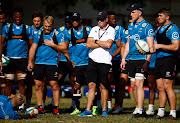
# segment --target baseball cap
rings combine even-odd
[[[99,20],[105,20],[107,17],[107,13],[103,11],[100,11],[97,16],[97,20],[101,19]]]
[[[80,20],[80,14],[77,12],[73,12],[72,17],[71,15],[71,19],[72,21],[76,21]]]
[[[133,11],[134,10],[138,10],[143,11],[143,8],[141,4],[139,3],[134,3],[134,5],[133,3],[129,9],[128,7],[128,10]]]
[[[71,22],[71,17],[68,15],[66,15],[64,20],[66,21],[64,22],[68,22],[66,23]]]

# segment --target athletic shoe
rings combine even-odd
[[[70,115],[76,115],[81,113],[81,111],[80,110],[76,108]]]
[[[59,110],[60,109],[54,109],[53,112],[54,115],[60,115]]]
[[[77,116],[86,116],[91,117],[92,116],[92,112],[87,110],[86,108],[85,111]]]
[[[163,118],[166,120],[176,120],[176,118],[171,115],[168,115],[170,116]]]
[[[128,119],[140,118],[146,117],[142,114],[137,113],[135,114]]]
[[[136,108],[132,114],[134,115],[137,114]]]
[[[160,120],[165,118],[158,115],[154,115],[153,117],[148,117],[148,119],[160,119]]]
[[[112,114],[118,114],[122,112],[123,110],[123,108],[119,106],[118,107],[114,112],[113,110]]]
[[[148,109],[146,112],[147,115],[154,115],[154,111]]]
[[[93,106],[92,109],[92,114],[94,115],[98,115],[99,114],[99,110],[98,106]]]
[[[103,117],[107,117],[108,115],[108,114],[107,110],[103,110],[105,111],[102,111],[102,115]]]
[[[44,108],[38,108],[38,114],[44,114]]]

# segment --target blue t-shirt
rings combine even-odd
[[[113,27],[115,30],[115,39],[112,45],[112,54],[116,53],[115,52],[115,50],[119,49],[118,48],[115,42],[123,39],[122,38],[122,37],[124,33],[124,28],[117,24],[116,23]],[[121,60],[121,55],[120,54],[116,56],[112,59],[115,60]]]
[[[60,35],[65,35],[64,38],[65,41],[68,41],[67,37],[68,31],[66,27],[64,26],[58,28],[58,32],[62,34]],[[72,50],[73,52],[72,42],[69,42],[69,45],[68,50],[70,59],[72,59]],[[63,53],[61,53],[61,57],[60,57],[59,61],[62,61],[67,62],[67,60]]]
[[[28,50],[27,47],[27,42],[30,42],[28,41],[27,41],[19,39],[10,39],[12,40],[8,40],[7,43],[7,57],[16,58],[27,58],[28,51],[26,50]],[[20,35],[22,32],[23,28],[23,24],[20,25],[20,26],[13,23],[13,25],[12,29],[14,34],[16,35]],[[10,26],[10,24],[8,24],[4,26],[3,29],[2,36],[8,38],[8,34]],[[29,39],[32,39],[30,27],[27,24],[26,27],[26,34],[28,35]]]
[[[142,55],[138,52],[136,47],[135,45],[136,41],[141,40],[139,39],[146,41],[147,41],[146,38],[149,37],[154,37],[154,32],[153,28],[146,20],[142,20],[142,21],[137,23],[135,22],[130,23],[128,27],[129,37],[130,37],[129,48],[129,56],[130,54],[129,60],[146,60],[147,55]]]
[[[40,29],[36,29],[35,30],[34,25],[30,26],[31,33],[30,38],[31,39],[35,37],[33,36],[39,33],[39,32],[43,30],[43,25]]]
[[[16,111],[15,113],[14,106],[12,105],[11,98],[6,97],[8,96],[0,95],[0,119],[11,120],[21,119],[20,118],[20,117],[18,113]]]
[[[58,56],[58,52],[51,47],[50,47],[46,45],[40,45],[42,46],[38,46],[36,53],[35,65],[36,64],[52,65],[57,65]],[[48,39],[46,40],[50,40],[50,38],[53,38],[54,33],[56,36],[56,38],[58,42],[58,44],[64,42],[64,36],[63,38],[61,34],[60,36],[60,33],[54,29],[53,30],[49,35],[45,35],[43,31],[42,34],[43,32],[43,40]],[[41,32],[38,33],[38,34],[34,36],[33,43],[38,44],[40,38]]]
[[[89,58],[88,53],[89,55],[89,51],[90,49],[86,47],[86,43],[79,43],[81,44],[77,44],[73,46],[71,47],[73,47],[72,58],[71,60],[75,63],[75,66],[79,66],[88,65]],[[73,29],[74,34],[77,40],[78,39],[82,39],[83,37],[83,24],[82,27],[80,30],[77,30]],[[71,29],[69,29],[68,32],[67,37],[69,43],[71,40]],[[87,26],[86,27],[87,32],[88,36],[91,30],[91,27]]]
[[[171,22],[172,23],[166,24],[168,25],[162,26],[162,27],[157,29],[155,32],[156,35],[159,29],[159,33],[162,34],[170,24],[171,24],[171,25],[166,32],[166,34],[167,38],[171,40],[171,41],[180,40],[180,36],[179,38],[180,32],[177,26]],[[156,50],[157,54],[157,58],[161,58],[167,56],[173,56],[177,57],[178,55],[177,51],[170,51],[160,50]],[[155,42],[157,42],[157,40],[155,37]]]
[[[122,38],[122,39],[121,43],[124,44],[126,44],[127,40],[128,40],[129,34],[128,30],[127,30],[125,31],[124,32]],[[127,55],[125,60],[128,61],[129,59],[129,54]]]

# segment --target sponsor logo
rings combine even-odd
[[[148,32],[149,37],[150,36],[154,36],[154,32],[153,29],[150,29]]]
[[[89,29],[90,28],[86,27],[86,30],[89,31]]]
[[[7,115],[6,114],[5,119],[9,119],[9,116]]]
[[[173,32],[172,37],[174,39],[178,39],[179,37],[179,36],[178,32]]]
[[[128,30],[127,31],[126,29],[125,34],[128,34]]]
[[[144,27],[148,24],[146,23],[144,23],[143,22],[142,27]]]
[[[62,31],[65,29],[64,26],[59,29]]]
[[[140,36],[137,34],[130,36],[130,38],[135,40],[136,41],[140,39]]]
[[[117,26],[116,25],[115,30],[118,30],[119,28],[119,26]]]

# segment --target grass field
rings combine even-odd
[[[39,122],[48,123],[84,123],[88,122],[99,123],[107,123],[105,122],[116,123],[120,122],[127,123],[141,123],[148,122],[146,123],[163,122],[175,122],[179,123],[180,122],[180,118],[179,118],[175,121],[156,120],[148,119],[144,118],[134,119],[129,119],[130,116],[132,116],[132,112],[134,111],[135,106],[135,102],[133,98],[131,93],[130,92],[131,98],[129,99],[124,99],[124,103],[123,105],[124,111],[122,114],[116,115],[109,115],[109,117],[102,117],[101,115],[90,117],[84,117],[72,116],[68,113],[62,113],[58,116],[54,116],[53,114],[49,113],[44,114],[42,115],[38,115],[36,118],[24,120],[6,121],[0,120],[0,123],[26,123],[24,122],[33,123],[41,123]],[[60,108],[61,112],[63,112],[70,107],[71,103],[71,99],[69,98],[61,98],[60,101]],[[86,107],[87,101],[87,99],[83,96],[81,99],[81,105],[82,111]],[[32,107],[36,107],[35,91],[34,88],[33,88]],[[180,93],[178,94],[177,95],[177,109],[178,109],[180,102]],[[156,99],[155,102],[155,108],[154,108],[157,112],[158,106],[158,99]],[[148,99],[145,99],[144,105],[147,110],[148,107]],[[169,107],[167,103],[166,108],[166,114],[169,114]],[[50,98],[47,98],[46,103],[46,105],[50,103]],[[111,101],[113,101],[112,104],[114,104],[114,99]]]

